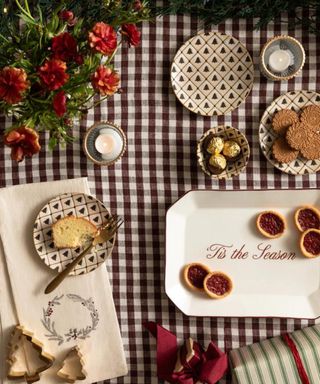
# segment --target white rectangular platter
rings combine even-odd
[[[167,295],[181,311],[190,316],[210,316],[315,318],[320,316],[320,258],[308,259],[302,255],[299,246],[300,234],[294,224],[294,212],[299,206],[308,205],[320,206],[320,195],[318,190],[276,190],[272,191],[189,191],[168,210],[166,220],[166,263],[165,286]],[[224,299],[216,300],[210,298],[204,293],[198,293],[188,289],[184,283],[181,271],[185,265],[192,262],[198,262],[208,265],[212,271],[223,271],[232,278],[234,285],[232,293]],[[275,210],[285,216],[288,226],[283,236],[276,239],[267,239],[258,232],[255,222],[258,214],[265,210]]]

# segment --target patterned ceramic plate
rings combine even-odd
[[[213,178],[224,179],[231,178],[238,175],[246,166],[248,162],[250,155],[250,148],[247,140],[245,136],[238,130],[230,126],[218,126],[208,130],[204,134],[200,139],[197,146],[197,155],[199,164],[204,173],[205,173]],[[241,157],[237,160],[233,162],[228,163],[227,167],[221,174],[217,175],[213,175],[206,169],[205,165],[205,161],[202,148],[202,142],[211,132],[218,136],[222,137],[225,140],[234,140],[240,145],[241,149]]]
[[[80,193],[66,193],[58,196],[50,201],[41,209],[35,221],[33,235],[35,247],[42,261],[51,268],[60,272],[77,256],[82,252],[83,248],[69,249],[58,249],[54,246],[51,227],[53,223],[65,216],[71,215],[86,218],[99,227],[109,217],[109,213],[103,203],[91,196]],[[70,274],[74,275],[78,275],[90,272],[94,270],[105,261],[107,257],[111,254],[115,240],[115,236],[112,240],[104,244],[99,245],[80,262]]]
[[[272,130],[272,118],[276,112],[282,109],[291,109],[297,112],[300,112],[302,108],[308,105],[320,105],[320,94],[312,91],[295,91],[293,92],[289,92],[281,96],[274,100],[264,113],[261,120],[259,130],[259,138],[261,149],[266,158],[272,165],[280,170],[289,174],[299,175],[318,172],[320,169],[320,160],[307,160],[300,156],[295,160],[289,163],[280,163],[276,160],[274,158],[272,154],[272,147],[274,140],[279,136]]]
[[[252,59],[245,46],[232,36],[216,32],[208,32],[199,34],[191,38],[179,49],[174,58],[171,70],[171,81],[173,89],[177,97],[183,105],[191,111],[206,116],[219,115],[223,115],[237,108],[245,99],[249,94],[252,88],[254,76],[254,71]]]

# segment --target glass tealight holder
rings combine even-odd
[[[126,149],[126,137],[122,129],[114,123],[108,122],[98,122],[88,129],[83,140],[83,149],[89,160],[100,166],[109,166],[121,159]]]
[[[301,42],[290,36],[282,35],[280,36],[276,36],[266,42],[261,51],[260,56],[260,70],[263,75],[269,79],[275,81],[289,80],[297,75],[303,67],[305,62],[305,52]]]

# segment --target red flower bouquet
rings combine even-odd
[[[143,15],[147,15],[146,3],[133,1],[126,9],[121,9],[121,3],[114,3],[116,7],[110,15],[110,22],[86,20],[75,15],[73,11],[59,7],[56,11],[44,14],[40,6],[36,8],[35,14],[31,12],[27,0],[22,3],[16,0],[16,6],[20,13],[15,17],[23,19],[19,30],[15,29],[18,22],[10,24],[8,36],[0,35],[0,111],[13,117],[14,125],[5,132],[4,143],[11,148],[12,159],[22,161],[25,156],[32,156],[40,151],[39,132],[46,130],[50,132],[49,147],[52,148],[60,142],[71,142],[73,138],[70,132],[73,119],[86,113],[91,106],[95,94],[101,95],[100,102],[117,92],[120,86],[120,76],[113,66],[113,58],[122,41],[129,46],[137,46],[140,42],[140,32],[134,23],[143,19]],[[10,11],[15,12],[13,7]],[[13,20],[11,16],[8,20]]]

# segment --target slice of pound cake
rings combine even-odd
[[[58,248],[76,248],[85,244],[89,240],[95,236],[97,232],[97,227],[88,220],[84,218],[80,218],[72,216],[68,216],[61,219],[52,225],[53,238],[55,246]]]

